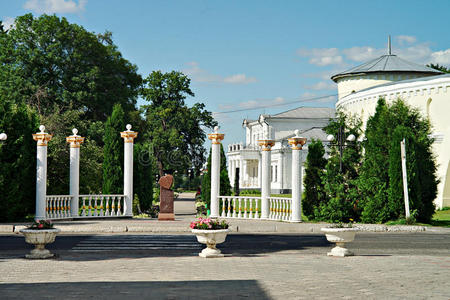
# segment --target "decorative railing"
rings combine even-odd
[[[80,217],[113,217],[124,216],[124,207],[125,195],[79,195],[80,209]]]
[[[219,196],[218,198],[222,205],[222,210],[221,217],[228,218],[261,219],[261,197],[241,196]],[[292,198],[269,197],[269,220],[278,220],[287,221],[291,220],[292,210],[291,206]]]
[[[51,195],[46,197],[46,219],[56,219],[71,218],[71,201],[74,196],[68,195]]]
[[[91,217],[118,217],[125,216],[124,211],[125,195],[79,195],[79,210],[77,215],[71,215],[71,203],[73,196],[69,195],[48,195],[46,198],[46,219],[90,218]]]
[[[291,203],[292,205],[292,199],[290,198],[276,197],[269,197],[269,219],[274,220],[278,220],[287,221],[291,220],[292,210]]]

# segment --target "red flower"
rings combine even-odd
[[[45,226],[42,224],[40,224],[39,223],[38,228],[43,228]]]

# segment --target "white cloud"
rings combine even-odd
[[[198,62],[193,61],[193,62],[186,63],[187,68],[183,69],[183,72],[191,77],[193,81],[199,82],[212,83],[216,83],[239,84],[247,84],[257,82],[256,78],[252,77],[248,77],[244,74],[237,74],[225,77],[220,76],[209,73],[207,70],[203,69],[199,66]]]
[[[246,109],[261,108],[270,106],[275,105],[281,105],[285,103],[285,99],[282,97],[275,97],[277,98],[265,99],[259,98],[246,101],[240,102],[236,104],[225,104],[227,105],[220,104],[219,107],[220,110]]]
[[[431,55],[433,64],[434,63],[446,65],[450,65],[450,49],[446,49],[446,50],[434,52]]]
[[[342,51],[345,55],[347,59],[358,62],[365,62],[380,56],[384,53],[384,50],[365,46],[366,47],[355,47],[344,49]]]
[[[24,9],[30,10],[34,12],[39,14],[44,13],[48,14],[57,13],[77,13],[83,11],[88,0],[78,0],[78,4],[73,0],[28,0],[23,6]]]
[[[333,82],[329,81],[321,81],[317,83],[312,85],[306,86],[303,87],[310,90],[334,90],[338,87]]]
[[[2,22],[4,29],[5,30],[9,30],[14,23],[15,19],[11,17],[4,17],[2,21]]]
[[[310,57],[309,63],[320,66],[335,65],[339,65],[343,63],[343,59],[341,55],[339,55],[339,50],[336,48],[320,48],[308,49],[302,48],[297,51],[297,54],[303,57]]]
[[[256,82],[256,78],[252,77],[248,77],[244,74],[238,74],[230,76],[224,78],[223,80],[225,83],[240,84],[244,84]]]
[[[417,41],[416,37],[412,36],[404,35],[398,35],[400,36],[396,36],[397,41],[401,44],[401,45],[406,43],[409,44],[415,43]]]

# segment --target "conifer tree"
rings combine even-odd
[[[304,191],[302,203],[302,209],[304,214],[310,219],[314,219],[314,208],[319,206],[321,202],[325,201],[325,197],[324,186],[322,182],[324,171],[327,161],[324,157],[325,153],[325,149],[321,141],[313,139],[311,143],[308,146],[308,152],[306,160],[304,183]]]
[[[105,124],[104,144],[103,177],[103,194],[121,194],[123,191],[123,141],[120,136],[120,132],[125,130],[124,112],[120,104],[115,104],[113,110],[112,115],[107,120]]]
[[[7,140],[0,142],[0,193],[1,197],[0,222],[23,220],[28,214],[34,214],[35,210],[36,154],[36,142],[32,139],[32,134],[38,132],[38,115],[23,103],[14,104],[4,99],[0,99],[0,132],[5,132],[8,136]]]
[[[152,205],[153,195],[153,185],[155,178],[153,172],[154,160],[152,156],[148,145],[143,145],[138,143],[134,145],[134,148],[133,187],[134,194],[138,197],[140,207],[143,212],[148,211]]]
[[[429,121],[423,118],[418,110],[408,106],[399,98],[389,107],[382,98],[378,103],[375,115],[368,120],[366,132],[365,157],[359,182],[359,187],[364,197],[362,203],[363,210],[362,215],[362,221],[379,223],[397,219],[405,216],[400,149],[400,141],[404,138],[406,142],[407,171],[410,206],[410,210],[417,212],[417,220],[424,222],[430,221],[435,209],[433,202],[437,194],[436,164],[432,152],[432,140],[428,137],[431,132],[431,127]]]

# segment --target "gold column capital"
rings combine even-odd
[[[66,137],[66,141],[70,144],[70,148],[80,148],[80,146],[84,141],[85,138],[78,135],[77,136],[78,131],[75,127],[72,131],[74,135]]]
[[[124,138],[124,142],[127,143],[133,143],[135,138],[137,137],[138,133],[139,132],[131,131],[132,126],[129,124],[126,125],[127,131],[121,132],[120,133],[122,138]]]
[[[212,140],[212,144],[220,144],[221,142],[224,138],[224,134],[218,133],[219,127],[217,126],[215,126],[214,131],[214,133],[208,134],[208,139]]]
[[[295,136],[293,137],[288,139],[289,146],[290,144],[292,149],[293,150],[302,150],[303,145],[306,143],[307,139],[299,136],[299,130],[295,130]]]
[[[272,147],[275,145],[275,141],[273,140],[268,139],[264,139],[262,140],[258,140],[258,145],[261,146],[261,150],[264,151],[271,151]]]
[[[41,132],[34,134],[32,134],[34,140],[38,142],[37,145],[38,146],[47,146],[52,137],[52,135],[45,132],[45,126],[43,125],[42,124],[39,128]]]

